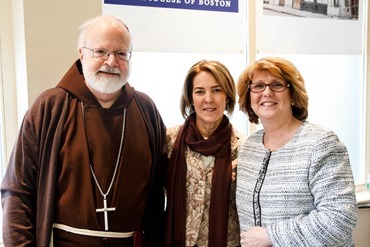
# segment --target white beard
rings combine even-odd
[[[85,80],[89,87],[101,93],[108,94],[116,92],[122,88],[126,83],[127,81],[126,79],[122,77],[122,74],[120,70],[116,68],[107,68],[106,66],[102,66],[98,71],[94,72],[88,71],[86,68],[84,71]],[[97,72],[102,71],[119,74],[119,76],[118,77],[114,77],[108,78],[99,76]]]

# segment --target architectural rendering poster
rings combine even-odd
[[[246,10],[245,2],[236,0],[104,0],[103,5],[103,14],[112,14],[122,19],[129,27],[134,40],[134,47],[135,51],[144,52],[204,52],[227,53],[240,53],[245,52],[246,32],[246,20],[245,16]]]
[[[274,0],[257,1],[256,7],[257,37],[256,45],[258,53],[267,54],[291,54],[361,54],[362,50],[363,28],[363,1],[353,0],[350,5],[344,0],[333,1],[329,0],[318,1]]]

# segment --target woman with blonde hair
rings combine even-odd
[[[240,146],[238,161],[236,198],[241,230],[241,246],[337,246],[354,246],[352,232],[356,224],[357,214],[357,207],[354,182],[347,149],[335,133],[331,131],[307,121],[308,113],[308,98],[302,75],[290,61],[281,58],[267,57],[259,60],[247,67],[240,77],[238,84],[239,105],[241,110],[247,114],[250,122],[258,124],[260,120],[264,128],[254,133]]]

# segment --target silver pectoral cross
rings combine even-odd
[[[106,195],[104,195],[103,202],[103,206],[105,207],[97,209],[96,208],[96,212],[102,212],[104,213],[104,217],[105,231],[108,231],[108,211],[115,211],[115,208],[108,208],[107,206],[107,202]]]

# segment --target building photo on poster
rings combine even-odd
[[[260,2],[256,5],[257,41],[257,49],[259,53],[312,54],[361,54],[362,50],[363,10],[364,1],[352,0],[354,1],[335,0],[309,1],[282,0],[276,1],[267,1]],[[318,37],[314,39],[311,37]]]
[[[321,1],[289,0],[290,1],[282,0],[277,1],[271,0],[263,0],[263,13],[267,15],[288,16],[318,18],[343,19],[357,20],[359,16],[359,0],[346,1],[344,0],[325,0]]]

